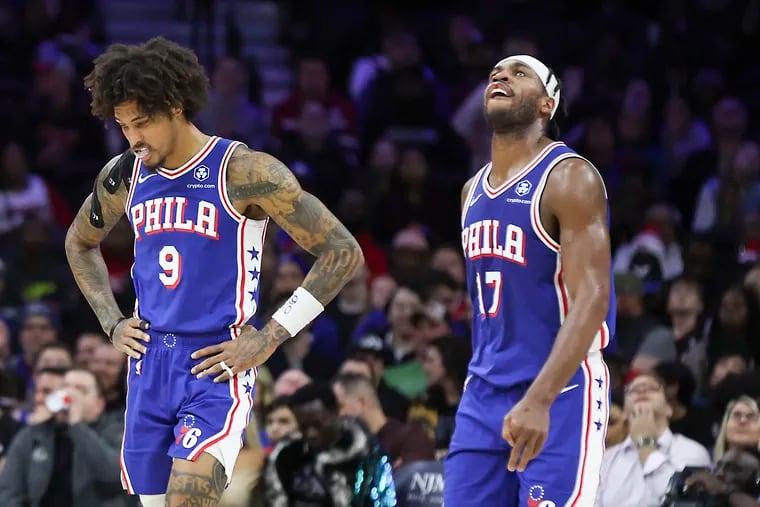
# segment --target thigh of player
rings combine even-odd
[[[217,504],[232,474],[237,457],[242,446],[242,439],[252,411],[255,376],[255,370],[250,370],[239,374],[227,382],[215,384],[209,376],[199,380],[192,377],[187,386],[188,396],[177,415],[178,422],[174,429],[175,439],[170,448],[169,454],[174,460],[167,490],[166,502],[167,506],[186,505],[191,498],[195,505],[213,506]]]
[[[548,439],[541,452],[528,466],[524,472],[518,474],[520,481],[520,505],[535,507],[555,507],[559,506],[578,507],[593,506],[595,502],[609,412],[608,372],[600,356],[592,356],[586,360],[563,392],[557,398],[551,409]]]
[[[504,416],[519,398],[520,389],[506,391],[494,389],[486,383],[477,378],[473,378],[467,384],[457,414],[454,435],[444,465],[444,505],[462,507],[517,507],[519,484],[516,474],[508,471],[506,467],[509,454],[509,446],[501,437],[501,429]]]

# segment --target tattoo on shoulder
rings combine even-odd
[[[240,147],[234,153],[229,163],[228,178],[228,192],[231,199],[236,200],[245,200],[261,198],[282,190],[294,190],[298,186],[293,175],[285,164],[273,157],[262,152],[257,152]]]
[[[227,477],[223,466],[220,462],[215,461],[210,475],[204,475],[174,470],[171,475],[166,495],[166,505],[173,507],[217,507],[225,488]]]
[[[232,200],[241,200],[254,203],[262,209],[303,248],[319,258],[305,279],[303,286],[324,304],[330,301],[353,274],[363,260],[361,250],[352,235],[326,207],[322,202],[312,195],[302,190],[296,178],[286,165],[268,154],[246,150],[237,150],[230,161],[228,173],[228,192]]]

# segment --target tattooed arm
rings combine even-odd
[[[145,348],[132,338],[144,339],[148,337],[138,329],[140,321],[136,319],[125,319],[122,323],[123,315],[115,300],[109,281],[108,271],[100,249],[100,244],[119,220],[124,216],[127,191],[121,184],[113,195],[104,189],[103,182],[121,157],[117,156],[107,163],[98,176],[93,190],[97,195],[91,194],[87,197],[77,214],[66,235],[65,249],[70,268],[81,291],[93,310],[104,332],[108,334],[116,323],[120,323],[113,332],[113,341],[116,348],[136,358],[140,358],[137,351],[143,352]],[[103,228],[94,227],[90,221],[90,214],[95,196],[100,208],[100,218]]]
[[[246,216],[268,215],[304,249],[318,258],[301,285],[325,307],[351,278],[364,261],[362,252],[356,240],[345,227],[317,198],[303,190],[290,170],[281,162],[268,154],[238,147],[229,162],[227,178],[229,196],[238,210],[245,210]],[[233,369],[236,373],[264,362],[279,345],[290,337],[288,331],[275,320],[271,320],[260,330],[246,330],[236,341],[236,346],[246,348],[233,354],[222,355],[223,347],[213,346],[197,352],[192,356],[196,358],[216,353],[216,359],[212,357],[195,367],[192,372],[202,376],[223,370],[218,364],[222,361]],[[230,377],[225,373],[214,380],[223,381]],[[243,359],[255,356],[254,364]]]
[[[238,148],[230,161],[228,177],[228,191],[231,199],[248,209],[259,208],[268,215],[304,249],[318,258],[302,284],[323,306],[329,303],[363,263],[363,256],[357,241],[338,220],[317,198],[303,190],[290,170],[280,161],[265,153]]]

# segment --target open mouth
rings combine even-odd
[[[145,147],[132,151],[135,153],[136,157],[142,160],[147,158],[148,157],[150,152],[149,148]]]
[[[492,88],[489,94],[489,98],[509,98],[514,95],[511,89],[507,85],[500,83],[495,83]]]

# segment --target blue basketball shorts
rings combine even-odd
[[[540,454],[529,463],[524,472],[511,472],[506,469],[512,447],[501,437],[504,416],[526,393],[527,385],[505,389],[497,388],[478,377],[471,377],[466,385],[456,418],[456,427],[444,466],[445,474],[444,504],[448,507],[593,507],[595,503],[609,412],[609,375],[600,353],[594,353],[587,358],[551,407],[548,438]]]
[[[191,368],[201,361],[190,358],[193,351],[231,339],[222,333],[211,336],[183,336],[149,330],[151,341],[145,344],[147,349],[140,360],[128,358],[127,394],[125,417],[125,429],[121,454],[121,478],[124,489],[131,494],[153,495],[165,494],[174,458],[193,461],[204,452],[212,454],[225,468],[229,480],[244,438],[244,432],[252,411],[256,369],[240,372],[227,382],[214,383],[211,375],[199,380],[191,372]]]

